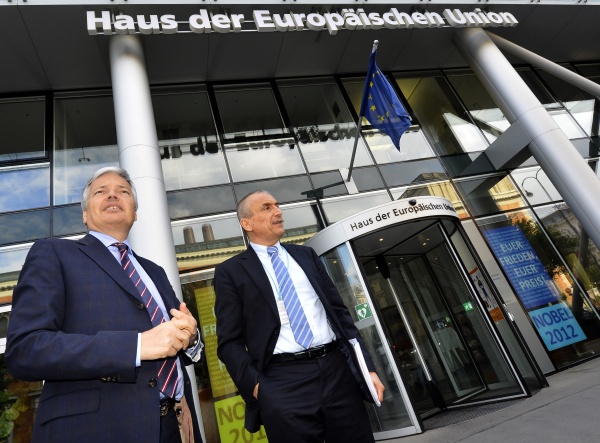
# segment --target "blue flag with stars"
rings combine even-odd
[[[372,51],[360,109],[360,116],[364,116],[369,122],[373,126],[385,134],[390,138],[397,149],[400,150],[400,139],[403,134],[411,125],[410,118],[384,74],[381,73],[376,64],[376,51]]]

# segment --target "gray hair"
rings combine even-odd
[[[256,194],[267,194],[272,195],[271,193],[265,190],[257,190],[248,194],[240,200],[237,206],[237,215],[239,220],[246,218],[250,218],[253,214],[253,213],[248,201],[249,197],[250,197]]]
[[[126,170],[115,166],[109,166],[97,170],[87,182],[84,187],[82,193],[82,197],[81,204],[83,212],[87,209],[87,205],[89,197],[89,193],[91,185],[94,181],[103,175],[109,173],[113,173],[118,175],[124,179],[130,185],[135,205],[136,212],[138,208],[137,193],[134,184]]]

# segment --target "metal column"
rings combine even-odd
[[[597,200],[600,193],[600,181],[578,151],[557,125],[519,75],[482,28],[463,28],[458,31],[455,37],[455,43],[497,105],[505,115],[511,124],[516,123],[520,124],[532,141],[529,145],[530,152],[545,172],[595,244],[600,248],[600,205]]]
[[[134,224],[129,236],[129,241],[135,251],[163,267],[178,298],[183,299],[169,214],[166,193],[150,92],[141,42],[136,35],[117,35],[110,38],[110,59],[113,95],[120,166],[128,171],[136,187],[139,206],[137,213],[138,219]],[[198,393],[193,365],[186,368],[192,384],[196,412],[203,435],[202,417],[200,413]]]

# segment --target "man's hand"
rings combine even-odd
[[[195,342],[196,338],[197,323],[184,303],[181,303],[180,310],[172,309],[170,312],[172,316],[171,320],[163,323],[141,334],[141,349],[140,356],[141,360],[153,360],[167,357],[174,356],[181,350],[185,350],[190,344]]]
[[[385,388],[383,384],[381,382],[378,376],[375,372],[369,372],[370,376],[377,393],[379,401],[382,402],[383,400],[383,395]]]

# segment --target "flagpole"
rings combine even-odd
[[[360,131],[362,126],[362,120],[363,116],[359,115],[358,120],[357,130],[355,138],[351,160],[349,167],[349,172],[346,181],[350,183],[352,171],[358,143],[358,139],[360,135]],[[374,40],[372,49],[372,53],[376,52],[378,45],[378,40]],[[359,113],[360,115],[360,111],[359,109]],[[364,96],[363,99],[364,101]],[[362,105],[361,108],[362,110]]]

